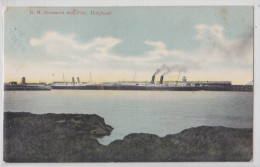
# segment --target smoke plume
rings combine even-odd
[[[183,72],[187,72],[187,66],[183,65],[179,65],[177,64],[170,66],[169,66],[165,64],[162,65],[162,66],[155,71],[154,75],[158,74],[162,72],[162,74],[163,76],[169,74],[169,73],[174,71]]]
[[[158,68],[154,73],[153,75],[156,75],[161,72],[161,68]]]

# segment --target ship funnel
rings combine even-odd
[[[151,84],[154,84],[155,76],[154,74],[152,77]]]
[[[164,75],[163,77],[163,74],[160,78],[160,84],[163,84]]]
[[[72,79],[72,83],[75,84],[75,80],[73,76]]]
[[[80,80],[78,76],[77,78],[77,82],[80,83]]]

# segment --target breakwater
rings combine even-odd
[[[4,90],[7,91],[50,91],[51,89],[51,87],[49,86],[36,85],[32,86],[20,85],[10,86],[12,85],[4,85]]]
[[[152,91],[243,91],[252,92],[253,90],[253,86],[251,85],[239,85],[219,86],[170,86],[158,85],[150,86],[130,85],[105,85],[99,84],[101,85],[94,85],[76,86],[78,85],[70,86],[52,86],[51,85],[52,89],[56,89],[75,90],[133,90]]]

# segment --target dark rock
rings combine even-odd
[[[22,113],[8,112],[4,112],[4,160],[8,162],[51,162],[55,161],[59,162],[82,161],[93,161],[94,158],[92,152],[97,148],[102,147],[95,138],[109,135],[113,129],[111,126],[105,124],[104,119],[96,115],[70,114],[41,114],[43,115],[20,112]]]
[[[195,128],[191,128],[174,135],[168,135],[161,138],[155,135],[147,134],[131,134],[127,136],[122,140],[115,141],[108,145],[108,148],[111,156],[111,160],[116,161],[163,161],[167,162],[174,161],[250,161],[252,157],[252,129],[239,129],[220,127],[214,127],[202,126]]]
[[[141,133],[139,134],[129,134],[122,140],[117,140],[106,146],[99,144],[96,138],[111,134],[113,128],[105,124],[104,119],[96,115],[70,114],[46,114],[40,115],[28,113],[18,113],[6,112],[4,115],[4,161],[9,162],[112,162],[161,162],[184,161],[250,161],[252,158],[252,140],[253,134],[252,129],[238,129],[222,127],[215,127],[203,126],[187,129],[175,135],[168,135],[164,137],[158,137],[157,135]]]

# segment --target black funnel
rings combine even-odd
[[[155,76],[154,74],[152,77],[151,84],[154,84]]]
[[[160,78],[160,84],[163,84],[164,75],[163,77],[163,74]]]

